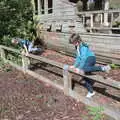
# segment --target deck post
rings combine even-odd
[[[93,28],[93,14],[90,15],[91,20],[90,23],[90,27]]]
[[[104,13],[104,25],[107,26],[109,25],[108,20],[108,13]],[[107,10],[109,10],[109,3],[110,1],[109,0],[105,0],[104,8],[105,12]]]
[[[111,13],[111,23],[110,27],[112,28],[112,23],[113,25],[112,21],[113,23],[113,13]]]
[[[45,0],[44,7],[46,16],[48,13],[48,0]]]
[[[103,20],[103,14],[101,12],[100,17],[100,23],[102,26]]]
[[[72,79],[72,74],[67,70],[63,70],[63,75],[64,89],[64,94],[69,95],[69,89],[72,89],[72,81],[71,77]]]
[[[40,0],[36,0],[38,1],[38,15],[42,14],[41,13],[41,4]]]

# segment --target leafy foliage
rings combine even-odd
[[[3,44],[8,46],[10,45],[10,41],[11,37],[20,37],[26,39],[32,39],[33,36],[35,32],[33,26],[34,28],[33,19],[33,15],[32,11],[33,13],[32,5],[30,0],[0,0],[0,44]]]
[[[103,107],[88,107],[89,113],[89,114],[93,116],[93,120],[102,120],[103,116],[102,112],[104,111]]]
[[[120,68],[120,65],[112,64],[110,64],[110,65],[112,69],[116,69]]]
[[[5,63],[0,57],[0,71],[8,72],[12,70],[10,65],[7,63]],[[1,108],[0,111],[1,113]]]

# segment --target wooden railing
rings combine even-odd
[[[105,10],[93,11],[77,12],[76,14],[80,16],[82,16],[82,18],[83,24],[87,26],[86,27],[87,29],[92,30],[101,30],[99,29],[104,30],[120,30],[120,27],[118,26],[114,27],[113,22],[114,22],[116,18],[115,16],[117,16],[117,18],[120,17],[120,9],[116,9],[118,10]],[[89,19],[89,25],[86,25],[87,23],[86,24],[86,19]],[[95,21],[95,17],[99,17],[99,20],[97,22]]]
[[[65,69],[64,71],[63,67],[64,69],[64,64],[51,60],[48,59],[40,56],[35,56],[37,55],[30,54],[26,56],[21,54],[18,50],[11,48],[0,45],[0,53],[1,57],[5,62],[9,62],[11,65],[24,72],[25,73],[27,73],[34,77],[50,84],[64,91],[65,94],[71,96],[84,103],[91,106],[98,106],[98,104],[94,102],[90,101],[88,102],[85,98],[81,96],[73,90],[72,89],[72,75],[75,74],[82,76],[80,77],[85,77],[93,80],[97,82],[105,85],[110,86],[114,88],[119,90],[120,88],[120,82],[110,79],[105,79],[101,76],[97,75],[84,75],[77,73],[72,70],[68,68],[67,70]],[[29,63],[25,61],[29,59],[24,59],[26,58],[32,58],[32,59],[40,61],[44,63],[49,64],[53,66],[57,67],[61,69],[63,73],[63,81],[64,85],[62,86],[57,84],[42,76],[37,73],[34,72],[28,69],[28,64],[25,63]],[[12,52],[16,53],[21,55],[22,59],[22,66],[17,66],[19,65],[15,64],[11,61],[6,59],[5,51]],[[119,113],[120,115],[120,113],[117,112],[111,108],[104,108],[107,110],[105,110],[105,114],[107,114],[111,116],[111,109],[112,109],[112,112],[114,112],[115,116],[112,115],[112,117],[115,117],[120,118]]]
[[[43,62],[47,64],[49,64],[56,67],[63,69],[64,65],[64,64],[51,60],[43,57],[31,54],[27,55],[27,56],[20,53],[18,50],[4,46],[0,45],[0,49],[1,57],[2,58],[5,60],[6,60],[5,55],[6,57],[5,52],[5,50],[20,54],[21,54],[22,59],[24,59],[26,56],[26,58],[30,58]],[[117,89],[120,89],[120,82],[116,81],[111,79],[112,80],[108,79],[110,80],[105,79],[101,76],[97,75],[85,75],[77,73],[74,71],[70,69],[69,68],[67,72],[69,73],[72,74],[72,73],[77,74],[83,77],[89,78],[95,81],[109,86],[113,87]],[[23,60],[24,65],[23,66],[22,64],[23,68],[28,68],[27,65],[29,65],[25,63],[27,62]],[[64,75],[66,76],[66,74],[65,74],[63,72],[63,77]],[[65,72],[66,73],[66,72],[67,71],[62,70]],[[25,64],[26,66],[26,67],[24,66]],[[71,80],[72,79],[68,80],[71,81]],[[68,87],[71,88],[71,86]]]

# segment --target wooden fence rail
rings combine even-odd
[[[93,101],[89,101],[84,98],[77,93],[73,90],[72,89],[72,76],[73,74],[77,74],[83,77],[84,77],[88,78],[105,85],[110,86],[114,88],[119,90],[120,88],[120,82],[110,79],[104,79],[102,76],[98,75],[84,75],[76,73],[72,70],[68,68],[68,70],[63,70],[64,64],[50,60],[46,58],[39,56],[38,56],[31,54],[27,55],[29,56],[22,55],[18,50],[4,46],[0,45],[0,53],[1,57],[3,60],[8,62],[15,67],[20,70],[24,71],[24,72],[29,74],[39,79],[41,78],[41,81],[43,78],[43,81],[49,83],[54,86],[58,88],[63,90],[65,94],[71,96],[84,103],[91,106],[98,106],[98,104],[95,104]],[[64,86],[56,85],[58,84],[54,83],[51,81],[30,70],[29,71],[27,65],[25,60],[29,60],[24,58],[31,58],[51,65],[62,69],[63,73],[63,78]],[[22,63],[22,67],[21,67],[17,65],[16,65],[10,61],[5,58],[5,50],[8,51],[14,52],[20,54],[21,54],[22,60],[23,61]],[[119,113],[120,114],[118,111],[113,110],[113,108],[105,108],[105,114],[109,115],[109,116],[113,117],[117,120],[120,119]]]
[[[84,75],[77,73],[74,71],[70,69],[68,69],[69,74],[68,75],[68,76],[73,73],[76,74],[77,74],[83,77],[89,78],[97,82],[104,84],[108,86],[110,86],[117,89],[120,89],[120,82],[110,79],[106,79],[99,75]],[[40,61],[45,63],[48,64],[55,66],[59,68],[63,69],[64,66],[65,65],[59,62],[54,61],[40,56],[32,55],[34,54],[30,54],[26,56],[24,55],[22,55],[22,59],[24,59],[26,57],[27,57]],[[5,55],[3,54],[5,54],[4,50],[12,51],[13,52],[21,54],[20,53],[18,50],[3,46],[1,46],[0,45],[1,51],[2,49],[1,54],[2,59]],[[26,65],[26,69],[28,64],[26,64],[22,66],[25,66]],[[26,62],[24,60],[22,61]],[[64,72],[63,75],[65,75]],[[69,87],[71,88],[70,85]],[[71,81],[70,79],[69,81]]]

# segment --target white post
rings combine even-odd
[[[93,14],[91,14],[91,25],[90,23],[91,26],[89,27],[93,28]]]
[[[56,0],[53,0],[53,14],[55,13],[56,7],[55,9],[56,5]]]
[[[103,14],[100,14],[100,22],[102,26],[103,20]]]
[[[104,25],[107,26],[109,25],[108,20],[108,13],[104,13]],[[105,0],[104,6],[104,10],[109,10],[109,5],[110,1],[109,0]]]
[[[44,6],[45,14],[48,14],[48,0],[44,0]]]
[[[111,29],[112,27],[113,22],[112,24],[113,21],[113,13],[111,13]]]
[[[40,0],[38,0],[38,15],[42,14],[41,13],[41,4]]]
[[[85,15],[83,15],[82,18],[83,25],[85,25]]]

